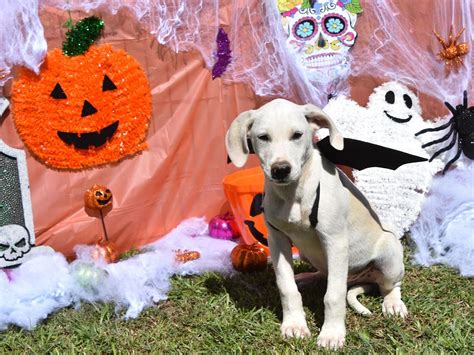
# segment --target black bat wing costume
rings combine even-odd
[[[344,138],[344,146],[343,150],[338,150],[331,146],[328,136],[315,144],[322,155],[335,164],[344,165],[354,169],[361,170],[372,167],[377,167],[395,170],[403,165],[411,163],[427,161],[428,159],[378,145],[349,138]],[[263,194],[259,193],[254,196],[250,209],[250,216],[254,217],[263,213]],[[253,221],[247,220],[244,222],[255,239],[263,245],[268,246],[268,242],[263,233],[258,230]],[[317,191],[317,196],[311,212],[310,221],[312,226],[315,227],[317,223],[318,206],[319,204],[320,187],[318,184]],[[249,138],[247,141],[250,154],[255,154]],[[231,161],[228,156],[228,163]]]

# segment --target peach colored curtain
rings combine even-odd
[[[251,90],[241,85],[223,85],[220,80],[213,80],[198,53],[176,54],[159,45],[145,29],[127,11],[121,11],[116,15],[98,13],[106,22],[106,29],[101,42],[112,43],[115,47],[124,49],[138,60],[146,72],[151,86],[153,101],[153,115],[147,139],[149,149],[118,164],[76,172],[62,172],[50,169],[27,154],[37,244],[47,244],[71,257],[74,245],[95,243],[102,232],[100,221],[87,215],[83,207],[83,194],[94,182],[108,186],[114,194],[114,208],[105,218],[109,237],[123,251],[152,242],[188,217],[197,216],[211,217],[224,208],[225,198],[222,188],[222,177],[234,169],[227,163],[224,141],[225,132],[229,124],[240,111],[255,107],[255,99]],[[62,26],[68,15],[60,10],[48,9],[40,13],[49,48],[60,47],[65,30]],[[10,114],[1,122],[0,138],[13,147],[24,149],[23,143],[19,138]]]
[[[77,172],[59,172],[48,168],[27,154],[37,244],[47,244],[71,257],[73,245],[94,243],[102,233],[99,219],[87,215],[83,208],[83,193],[90,185],[97,183],[107,185],[114,192],[114,208],[105,218],[109,235],[122,251],[154,241],[187,217],[204,215],[209,218],[226,208],[222,184],[223,177],[235,169],[231,165],[227,165],[224,138],[228,125],[239,112],[261,105],[269,98],[256,98],[248,86],[240,85],[223,85],[220,79],[213,81],[199,53],[174,53],[158,44],[128,10],[121,10],[115,15],[99,11],[94,13],[105,19],[106,29],[101,41],[124,49],[138,60],[146,71],[152,89],[153,105],[153,116],[147,140],[150,150],[114,165]],[[409,16],[414,27],[407,30],[413,33],[414,45],[424,45],[427,39],[424,18],[433,14],[429,11],[430,1],[417,2],[417,7],[405,0],[394,0],[400,12],[399,16]],[[68,13],[47,7],[40,13],[49,48],[60,47],[66,30],[63,26]],[[385,79],[369,75],[350,79],[352,97],[364,106],[371,91]],[[359,38],[354,50],[354,60],[364,60],[362,48],[370,41],[374,30],[369,10],[360,16],[357,26]],[[11,115],[0,122],[0,138],[13,147],[24,148],[15,129]],[[421,100],[427,118],[447,113],[442,103],[424,95]],[[227,25],[232,17],[229,8],[224,7],[219,15],[220,21]],[[247,166],[254,166],[256,162],[253,156]],[[74,13],[76,19],[86,14]],[[369,6],[369,1],[363,1],[362,6]],[[8,86],[3,90],[8,94]]]

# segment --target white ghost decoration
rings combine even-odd
[[[27,253],[31,250],[32,246],[28,231],[25,227],[15,224],[0,226],[0,267],[11,266],[21,264],[22,260]]]
[[[344,97],[339,97],[330,101],[324,110],[333,118],[344,137],[351,138],[383,146],[429,159],[429,154],[421,147],[422,143],[415,137],[415,133],[431,125],[423,121],[421,108],[418,97],[405,86],[396,82],[388,82],[376,88],[370,96],[367,108],[360,106],[355,102]],[[375,167],[353,172],[356,186],[363,192],[380,218],[384,225],[391,225],[393,231],[400,237],[404,235],[415,221],[419,213],[434,174],[442,169],[443,163],[438,160],[431,162],[423,162],[406,164],[395,170]]]
[[[302,8],[301,4],[291,11],[282,14],[282,24],[288,36],[287,43],[290,50],[296,54],[306,73],[310,81],[331,85],[331,82],[340,78],[346,78],[349,73],[349,49],[354,45],[357,35],[354,27],[358,16],[350,12],[343,7],[335,0],[316,0],[311,8]]]

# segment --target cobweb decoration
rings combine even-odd
[[[457,164],[457,168],[450,170],[444,175],[435,176],[429,195],[423,205],[422,212],[411,230],[411,239],[414,244],[414,262],[426,266],[442,263],[458,269],[461,275],[467,277],[474,277],[474,190],[472,184],[472,179],[474,175],[474,162],[462,155],[463,164]]]
[[[366,36],[360,35],[358,44],[354,48],[353,54],[355,58],[352,68],[352,75],[357,76],[367,74],[401,82],[436,98],[441,101],[456,102],[462,95],[463,90],[467,90],[473,97],[472,69],[474,62],[474,53],[472,46],[474,39],[474,2],[470,0],[458,0],[454,1],[436,0],[415,3],[417,10],[412,16],[402,15],[394,1],[374,0],[364,6],[364,17],[371,19],[366,29]],[[443,36],[447,38],[451,24],[456,29],[466,28],[458,42],[469,42],[471,49],[464,58],[464,64],[457,70],[447,71],[444,62],[436,55],[440,50],[440,45],[433,33],[434,28]],[[414,31],[414,24],[421,21],[425,24],[424,31]],[[424,13],[423,19],[413,15]],[[415,45],[422,42],[427,45]]]
[[[22,65],[38,73],[39,69],[47,50],[47,44],[44,37],[43,28],[38,15],[38,0],[4,0],[1,5],[0,18],[0,88],[10,77],[11,68],[15,65]]]
[[[216,39],[217,49],[215,56],[216,56],[216,61],[212,68],[212,79],[215,79],[222,76],[222,75],[226,70],[232,59],[229,39],[227,34],[223,28],[219,28],[218,34]]]
[[[303,67],[286,46],[286,35],[282,26],[276,0],[250,0],[246,1],[228,0],[114,0],[27,0],[23,1],[7,0],[0,14],[0,35],[2,46],[0,53],[0,65],[7,74],[13,64],[23,64],[37,71],[45,52],[44,34],[38,16],[37,1],[41,8],[51,7],[63,10],[83,10],[87,12],[105,9],[113,14],[122,9],[127,9],[134,13],[138,21],[162,44],[177,52],[196,50],[201,54],[208,68],[212,68],[214,61],[215,41],[221,21],[221,13],[230,13],[228,33],[234,60],[225,77],[225,82],[246,83],[258,96],[280,96],[299,103],[311,102],[322,107],[327,103],[326,94],[310,83]],[[397,80],[416,89],[420,93],[425,93],[444,101],[454,102],[467,87],[469,97],[474,97],[472,82],[473,49],[465,56],[464,65],[459,71],[446,74],[444,62],[438,59],[439,44],[432,32],[435,27],[445,37],[451,25],[466,29],[459,41],[472,43],[474,38],[474,3],[470,0],[449,1],[439,0],[420,2],[413,6],[422,9],[413,14],[424,13],[423,19],[412,16],[402,15],[393,0],[375,0],[364,2],[364,14],[358,21],[358,43],[352,50],[352,76],[357,77],[369,76]],[[426,23],[426,30],[417,32],[412,29],[415,21]],[[349,84],[341,82],[341,92]],[[0,86],[8,78],[0,79]],[[422,46],[414,43],[427,43]],[[3,43],[7,43],[5,51]]]

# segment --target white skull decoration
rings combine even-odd
[[[343,7],[345,1],[327,0],[316,0],[311,8],[302,8],[302,5],[296,6],[293,10],[282,14],[282,23],[288,35],[287,44],[301,59],[301,63],[307,70],[310,80],[315,80],[321,82],[328,82],[348,73],[349,67],[349,49],[354,45],[357,35],[354,27],[358,16],[350,12]]]
[[[0,267],[10,266],[20,264],[23,257],[30,251],[32,247],[27,229],[22,226],[14,224],[0,226]]]

